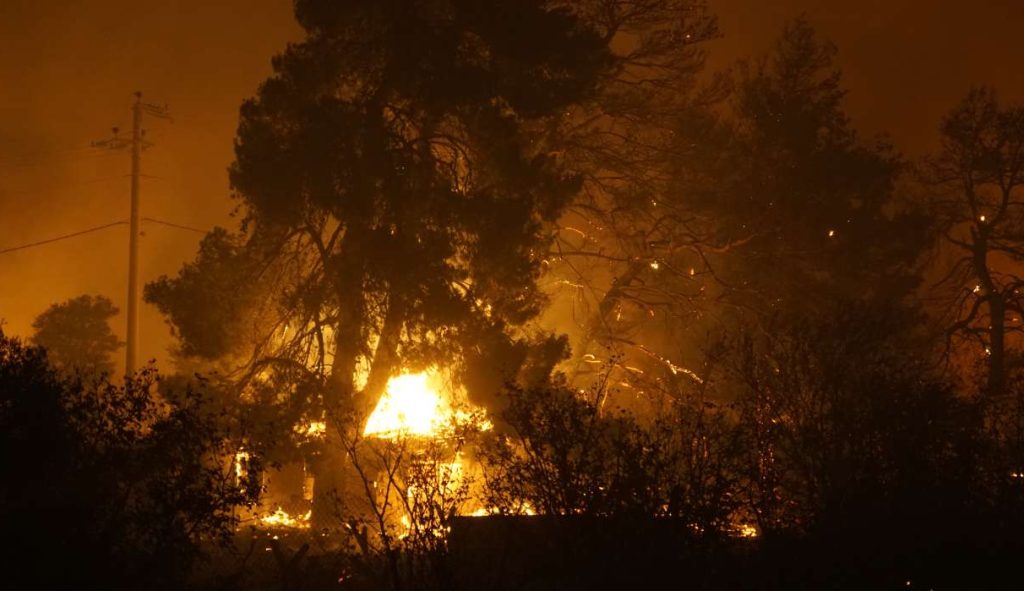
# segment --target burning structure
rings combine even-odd
[[[439,515],[425,516],[418,513],[437,511],[430,503],[440,502],[450,504],[444,511],[465,514],[482,511],[480,498],[473,499],[469,491],[473,480],[470,475],[480,470],[467,464],[461,448],[468,433],[491,430],[492,426],[482,409],[470,409],[465,402],[460,403],[437,369],[415,374],[404,374],[390,378],[383,394],[363,423],[362,433],[348,440],[336,439],[334,445],[346,445],[346,455],[330,454],[345,459],[336,469],[347,474],[357,498],[362,496],[365,508],[378,517],[378,526],[402,538],[418,527],[425,527],[423,520],[436,521]],[[246,523],[268,528],[309,528],[317,483],[309,468],[315,457],[308,457],[265,473],[263,481],[266,491],[262,505]],[[331,445],[323,420],[297,425],[294,432],[320,446]],[[240,483],[244,479],[249,452],[242,450],[235,455],[235,469]],[[314,456],[322,452],[315,447],[312,452]]]

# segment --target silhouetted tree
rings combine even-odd
[[[1007,335],[1024,331],[1024,307],[1020,292],[1024,285],[1024,277],[1014,269],[1024,258],[1024,106],[1000,106],[993,90],[980,88],[971,91],[946,117],[941,126],[943,149],[930,160],[930,180],[935,191],[932,202],[941,217],[946,240],[959,254],[941,284],[949,290],[949,333],[951,338],[977,344],[987,357],[988,374],[984,394],[995,400],[1006,393],[1008,349]]]
[[[701,188],[696,195],[701,210],[722,216],[721,230],[734,239],[749,238],[741,252],[723,261],[719,269],[722,281],[737,288],[734,293],[745,304],[760,310],[805,313],[821,302],[828,309],[837,298],[888,297],[905,294],[917,283],[913,264],[928,244],[927,221],[895,192],[895,184],[902,167],[901,159],[885,141],[865,142],[859,138],[843,108],[841,73],[834,63],[836,47],[818,36],[805,20],[789,22],[772,53],[761,60],[740,65],[733,106],[735,113],[735,139],[727,160],[734,170],[725,173],[718,187]]]
[[[314,415],[326,410],[330,433],[337,433],[339,416],[368,414],[390,376],[439,362],[454,363],[463,383],[516,370],[526,355],[526,339],[514,329],[538,314],[543,298],[536,285],[549,236],[545,225],[555,220],[579,185],[579,176],[561,165],[549,144],[537,141],[536,131],[557,121],[570,106],[595,93],[599,73],[611,66],[606,40],[569,9],[544,2],[450,3],[297,1],[295,13],[307,36],[275,60],[275,73],[243,107],[231,180],[244,217],[240,235],[214,257],[202,256],[176,279],[164,279],[149,287],[146,296],[168,314],[181,337],[214,345],[182,347],[211,356],[232,339],[208,340],[200,334],[214,325],[238,326],[246,306],[217,304],[224,316],[197,313],[211,302],[256,302],[263,313],[251,322],[261,331],[243,381],[282,370],[305,372],[323,385],[308,410]],[[229,283],[216,274],[224,268],[253,271]],[[469,382],[472,397],[492,394]],[[319,491],[332,488],[321,473]]]
[[[34,334],[31,341],[46,350],[49,362],[60,371],[71,373],[77,371],[87,376],[96,376],[112,373],[114,368],[111,356],[123,345],[110,330],[109,319],[117,315],[118,310],[109,299],[103,296],[83,295],[51,306],[33,321]]]

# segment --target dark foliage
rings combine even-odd
[[[3,585],[17,587],[103,588],[175,587],[184,583],[205,545],[229,542],[236,524],[235,510],[252,502],[259,486],[238,487],[231,469],[230,437],[201,409],[201,400],[197,393],[185,393],[172,404],[155,398],[152,371],[121,387],[108,384],[90,385],[64,378],[49,367],[43,350],[0,337],[0,463],[5,469],[0,489],[0,517],[6,541],[2,555]]]
[[[900,194],[897,183],[907,164],[884,138],[869,140],[859,137],[843,106],[845,91],[835,59],[836,47],[816,33],[805,19],[789,22],[771,52],[762,58],[741,63],[736,72],[728,116],[705,123],[689,134],[683,134],[694,123],[683,118],[680,136],[685,142],[696,133],[703,141],[681,160],[677,190],[687,192],[692,210],[715,217],[720,242],[739,244],[718,260],[716,272],[734,302],[766,315],[814,312],[820,304],[826,313],[838,298],[890,297],[908,294],[917,283],[916,263],[929,244],[930,217]]]
[[[983,389],[988,396],[997,399],[1006,395],[1007,374],[1015,369],[1011,365],[1020,358],[1011,351],[1020,345],[1024,307],[1020,294],[1024,279],[1018,269],[1024,257],[1024,219],[1021,193],[1024,188],[1024,104],[1001,105],[992,89],[975,88],[945,117],[940,127],[943,148],[929,160],[927,168],[931,205],[940,221],[946,244],[956,253],[956,259],[944,273],[936,291],[942,315],[947,322],[949,345],[957,344],[974,358],[987,357],[987,382]]]

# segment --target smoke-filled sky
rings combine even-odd
[[[143,156],[142,215],[201,229],[231,223],[226,170],[230,159],[238,106],[270,72],[270,57],[301,34],[291,17],[291,0],[163,0],[155,3],[120,0],[0,0],[0,249],[127,219],[129,154],[91,149],[90,141],[107,137],[115,124],[128,134],[132,91],[143,90],[146,101],[168,104],[175,121],[148,120],[146,137],[156,145]],[[938,119],[974,84],[993,84],[1005,99],[1024,100],[1024,47],[1018,36],[1024,25],[1024,3],[1017,0],[716,0],[711,0],[724,36],[709,45],[712,67],[720,68],[768,49],[786,20],[802,13],[839,47],[850,112],[859,128],[867,135],[887,131],[900,149],[912,157],[927,151],[935,140]],[[0,317],[8,334],[29,336],[32,318],[51,304],[83,293],[107,295],[123,308],[126,280],[127,227],[122,225],[84,236],[0,256]],[[141,274],[144,282],[175,271],[193,256],[201,234],[147,223],[141,249]],[[171,340],[159,314],[145,306],[142,317],[140,357],[162,359]],[[117,318],[113,328],[123,333],[123,319]]]

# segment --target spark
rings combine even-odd
[[[579,289],[583,289],[586,287],[579,283],[575,283],[570,281],[566,279],[561,279],[554,282],[556,283],[565,285]]]
[[[564,229],[567,230],[574,232],[578,234],[585,239],[590,237],[585,233],[577,228],[570,226],[565,226]]]
[[[700,384],[705,382],[696,373],[691,370],[681,366],[677,365],[667,358],[663,357],[641,345],[639,347],[641,351],[664,364],[671,371],[673,375],[683,374]]]

